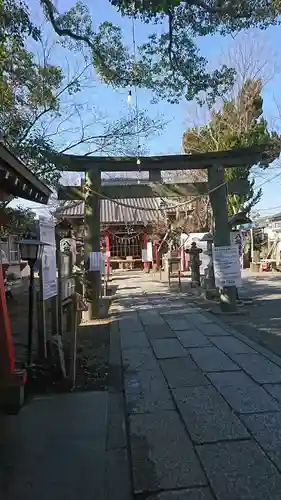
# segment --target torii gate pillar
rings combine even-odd
[[[208,180],[211,191],[210,194],[210,199],[215,223],[214,240],[214,246],[230,246],[230,233],[228,221],[227,196],[227,188],[224,177],[224,167],[218,164],[215,164],[208,169]],[[223,312],[236,312],[237,308],[236,297],[236,286],[229,286],[220,290],[220,307]]]

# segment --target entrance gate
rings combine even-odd
[[[85,200],[85,239],[84,243],[85,263],[88,261],[86,282],[87,293],[89,304],[89,319],[97,317],[99,312],[99,299],[100,271],[89,267],[90,254],[100,252],[100,198],[140,198],[146,196],[171,196],[179,195],[184,196],[209,194],[215,224],[214,244],[219,247],[230,245],[227,204],[227,194],[230,189],[233,194],[241,194],[246,191],[248,186],[247,181],[226,182],[224,176],[224,168],[242,167],[249,164],[257,164],[265,158],[265,148],[257,145],[256,147],[242,148],[225,151],[187,155],[179,155],[144,157],[139,157],[140,163],[136,163],[136,158],[128,157],[94,157],[74,155],[62,155],[52,158],[67,172],[84,172],[86,176],[86,181],[83,187],[62,187],[59,191],[59,200]],[[139,172],[149,172],[148,185],[101,186],[101,172]],[[208,174],[208,183],[191,183],[175,185],[161,183],[161,173],[165,170],[173,171],[184,170],[206,170]],[[220,304],[223,311],[236,311],[236,286],[229,286],[220,291]]]

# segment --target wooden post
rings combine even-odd
[[[214,240],[214,244],[216,247],[223,246],[230,246],[230,234],[228,222],[227,188],[226,184],[224,184],[224,168],[220,165],[213,164],[213,166],[208,168],[208,179],[210,190],[215,190],[209,194],[213,213],[215,227]],[[229,286],[220,290],[220,306],[222,311],[227,312],[234,312],[237,310],[236,297],[236,286]],[[216,189],[217,186],[222,186]]]
[[[85,212],[85,238],[84,242],[85,262],[85,269],[87,270],[86,279],[86,296],[89,304],[88,319],[98,318],[99,314],[100,290],[101,281],[100,269],[91,269],[90,262],[91,262],[90,255],[93,252],[97,254],[100,253],[100,196],[95,193],[100,193],[101,180],[100,171],[97,169],[93,169],[86,173],[86,188],[88,191],[86,195]]]
[[[180,292],[182,291],[181,282],[181,271],[179,268],[178,273],[178,277],[179,291]]]
[[[72,386],[71,387],[72,390],[75,389],[76,377],[76,369],[77,347],[77,340],[78,318],[78,311],[77,296],[75,292],[72,297],[72,299],[71,308],[73,313],[72,318],[72,323],[71,334],[72,332],[70,351],[70,378]]]
[[[63,334],[63,324],[62,303],[62,282],[61,261],[60,240],[61,240],[60,236],[58,232],[55,227],[56,252],[57,271],[58,279],[58,287],[57,308],[57,328],[58,334],[62,336]]]

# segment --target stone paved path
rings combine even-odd
[[[162,500],[281,500],[281,359],[240,335],[210,315],[204,314],[183,294],[171,295],[165,286],[142,274],[136,274],[119,281],[117,300],[113,303],[112,346],[111,362],[123,372],[123,379],[118,371],[119,388],[110,397],[120,398],[122,379],[124,385],[128,443],[134,494],[141,499]],[[128,461],[125,449],[126,439],[116,424],[114,435],[123,441],[116,448],[124,451],[123,460]],[[119,428],[124,434],[125,425],[119,413]],[[118,357],[118,339],[120,335],[122,357]],[[123,500],[131,497],[127,488],[127,496],[122,495]]]

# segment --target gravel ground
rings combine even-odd
[[[103,315],[104,319],[94,324],[89,328],[87,326],[79,327],[77,338],[76,391],[101,391],[107,389],[108,381],[108,373],[109,351],[110,327],[108,313],[110,301],[103,301]],[[15,352],[16,363],[18,367],[26,363],[27,349],[28,309],[28,281],[23,279],[23,285],[19,289],[15,290],[13,299],[9,299],[7,303]],[[34,391],[31,387],[31,392],[50,392],[61,390],[56,386],[48,382],[46,388],[46,384],[40,382],[35,384]],[[67,334],[64,335],[64,343],[66,363],[66,367],[69,367],[69,340]],[[34,325],[34,359],[36,359],[37,350],[36,333],[36,312],[35,310]]]
[[[110,326],[109,321],[94,325],[89,328],[85,326],[78,328],[77,356],[76,371],[76,391],[100,391],[107,390],[108,384],[109,352]]]

